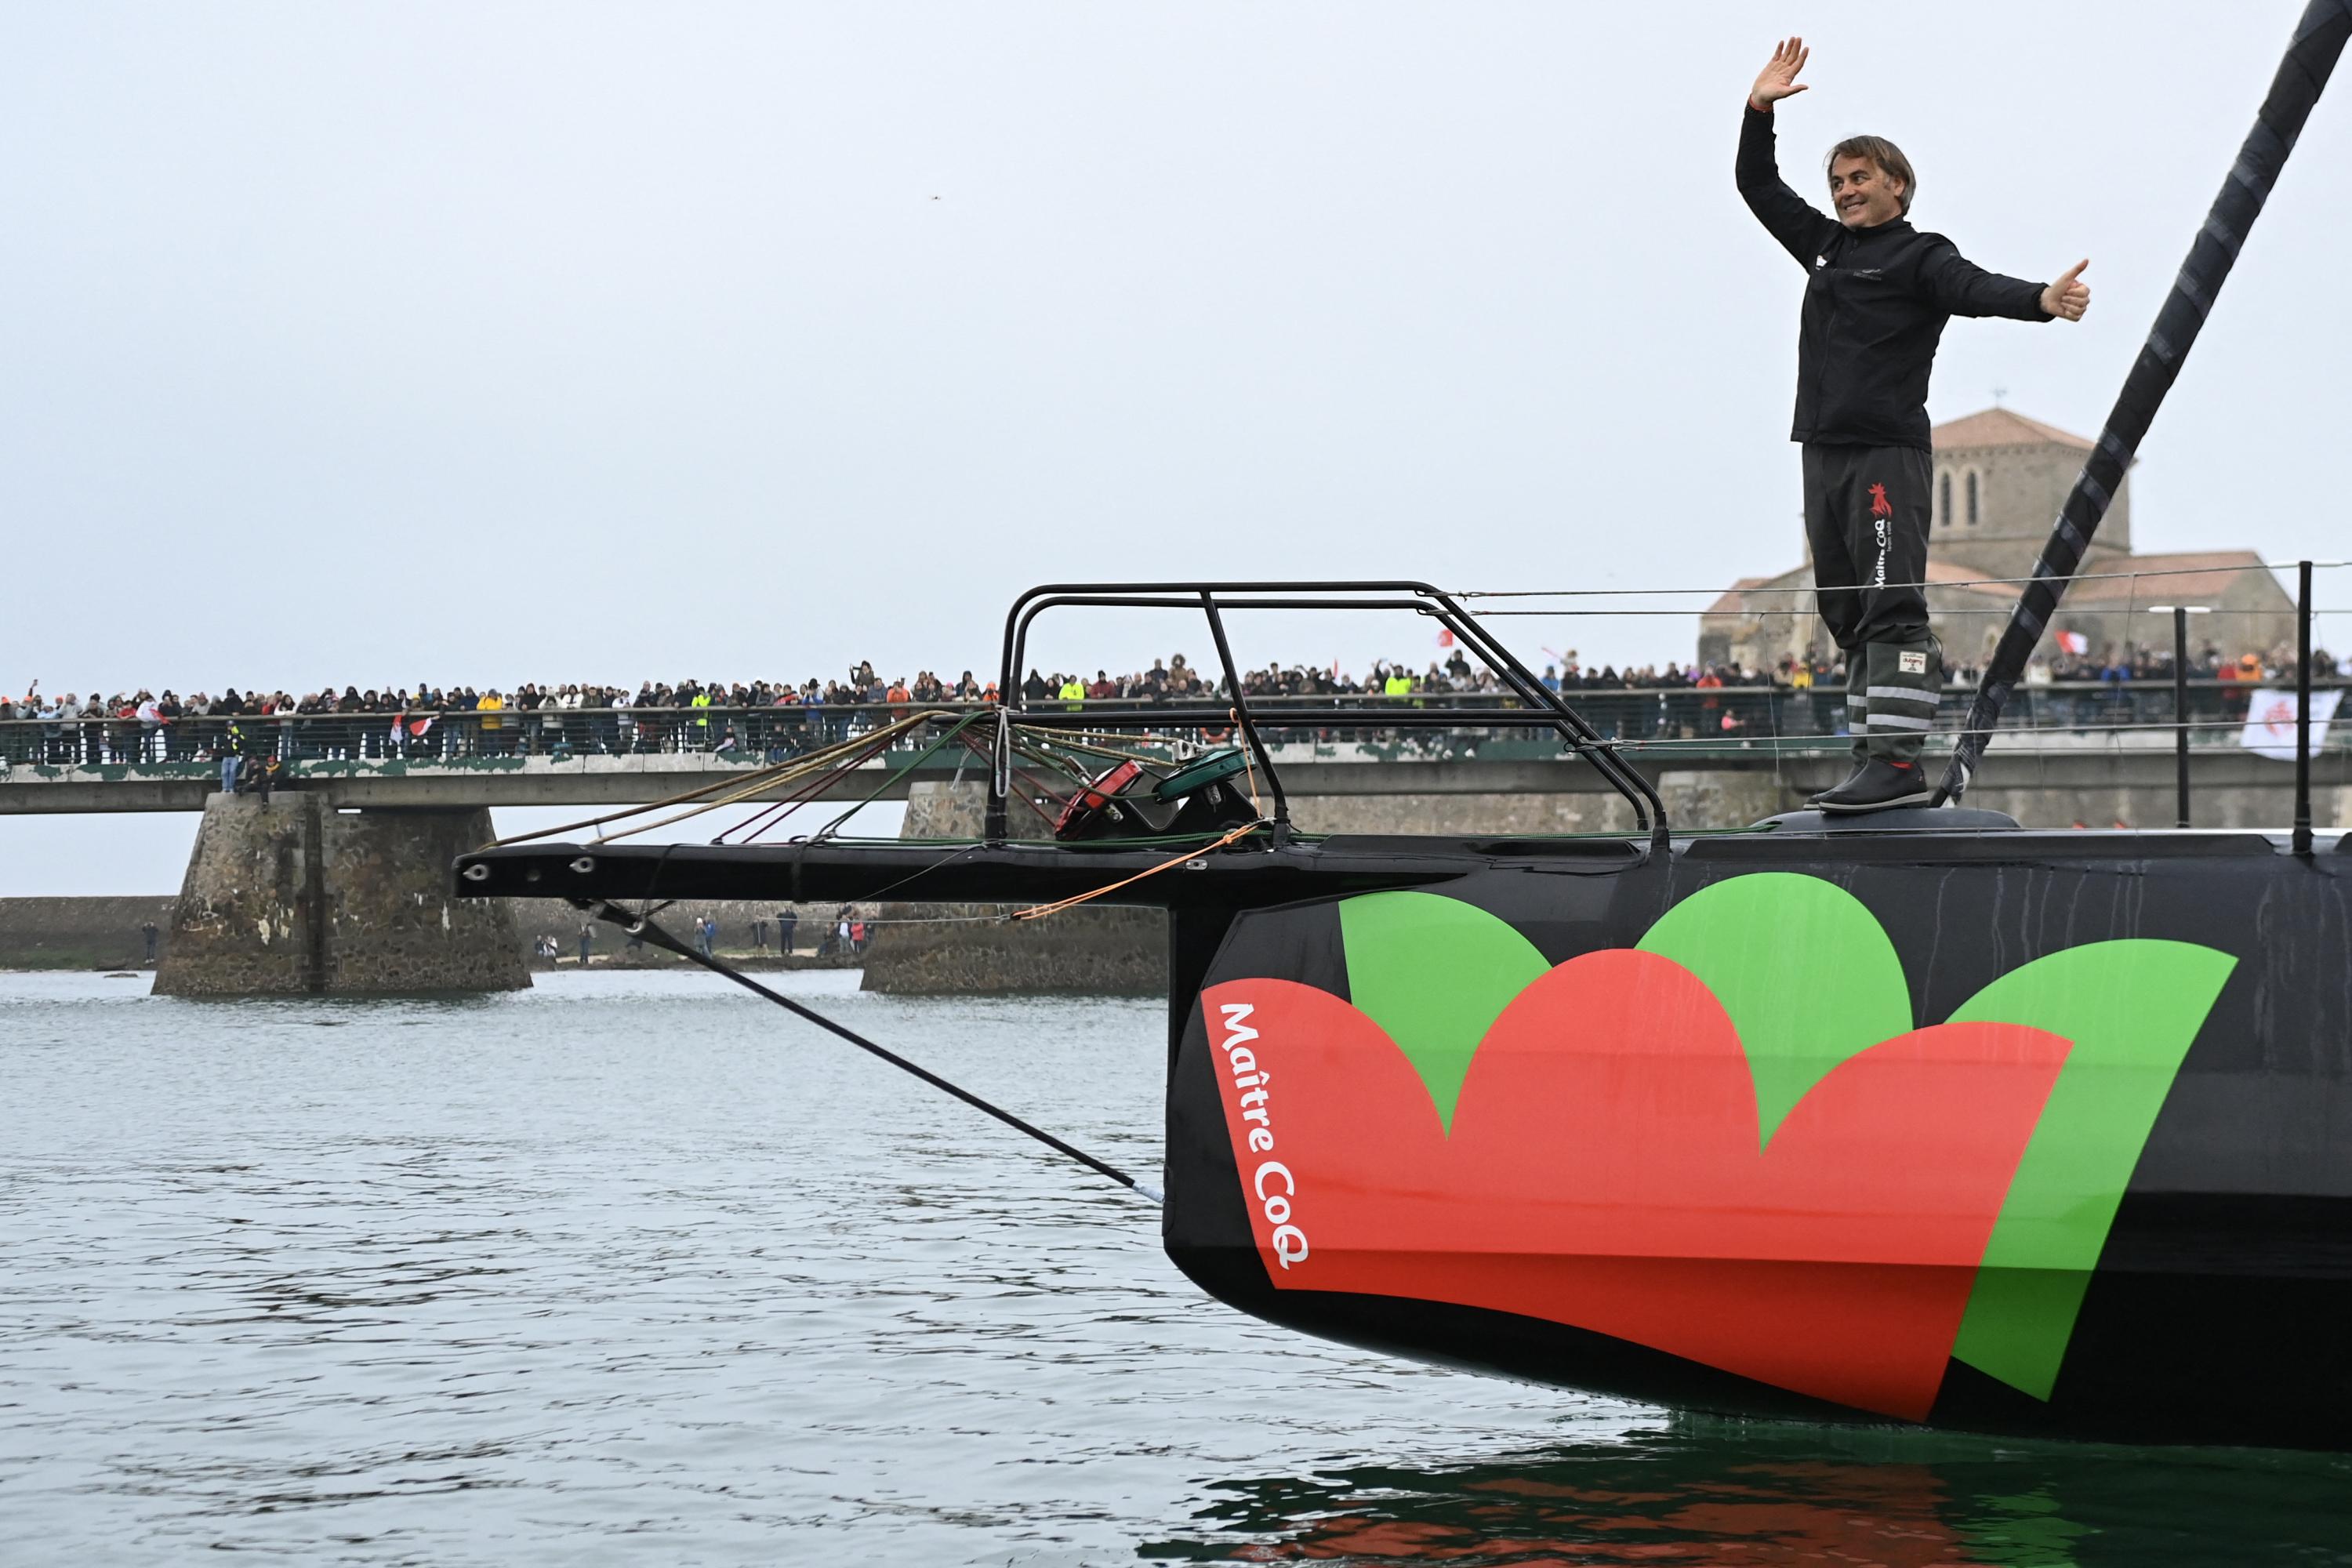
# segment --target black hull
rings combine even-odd
[[[1689,1408],[1795,1419],[1901,1419],[1971,1431],[2125,1441],[2352,1448],[2352,1355],[2340,1327],[2352,1310],[2352,856],[2327,839],[2310,856],[2259,834],[1784,831],[1679,838],[1664,856],[1626,839],[1528,841],[1341,838],[1223,851],[1121,891],[1118,900],[1169,908],[1171,922],[1166,1250],[1201,1288],[1241,1310],[1322,1337],[1501,1375]],[[1421,892],[1493,921],[1553,966],[1634,951],[1697,895],[1762,873],[1745,886],[1816,888],[1874,918],[1899,965],[1908,1026],[1929,1034],[2036,960],[2101,944],[2209,956],[2218,982],[2119,1165],[2105,1222],[2063,1331],[2036,1324],[2052,1373],[2045,1389],[2014,1369],[2035,1353],[1977,1330],[1982,1281],[1952,1357],[1936,1368],[1931,1405],[1822,1397],[1804,1374],[1747,1375],[1752,1357],[1681,1353],[1668,1332],[1613,1331],[1479,1303],[1444,1278],[1453,1259],[1367,1261],[1336,1290],[1283,1279],[1236,1152],[1247,1129],[1224,1089],[1202,993],[1278,982],[1352,1011],[1344,903],[1366,894]],[[959,849],[803,845],[765,849],[538,847],[491,850],[461,863],[461,891],[617,900],[731,897],[832,900],[874,896],[1027,903],[1097,888],[1160,860],[1167,853],[1011,846]],[[1776,1308],[1727,1285],[1678,1306],[1704,1335],[1776,1310],[1801,1338],[1806,1283]],[[2081,1224],[2079,1184],[2096,1207],[2097,1175],[2042,1173],[2056,1225]],[[1284,1061],[1268,1037],[1285,1095],[1308,1093],[1316,1068]],[[1436,1285],[1394,1292],[1376,1288],[1381,1266]],[[2023,1174],[1997,1197],[2005,1224],[2028,1190]],[[1505,1272],[1521,1263],[1487,1248],[1473,1261]],[[1815,1275],[1871,1265],[1823,1260]]]

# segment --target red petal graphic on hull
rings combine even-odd
[[[1918,1420],[1930,1410],[1995,1217],[2069,1047],[2063,1037],[2012,1024],[1947,1024],[1891,1038],[1851,1056],[1820,1081],[1759,1149],[1755,1088],[1735,1028],[1706,986],[1672,960],[1633,950],[1607,950],[1559,964],[1521,992],[1484,1037],[1464,1081],[1449,1138],[1414,1068],[1374,1023],[1349,1005],[1315,988],[1271,979],[1234,982],[1203,993],[1212,1054],[1259,1246],[1277,1288],[1376,1294],[1475,1306],[1572,1324],[1847,1406]]]

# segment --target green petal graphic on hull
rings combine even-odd
[[[2063,1039],[2068,1053],[2010,1183],[1949,1353],[2036,1399],[2049,1399],[2117,1207],[2183,1059],[2238,961],[2227,953],[2187,942],[2126,938],[2052,952],[1990,983],[1946,1021],[1953,1025],[2011,1025]],[[1816,876],[1756,872],[1706,887],[1664,913],[1637,945],[1702,981],[1735,1028],[1755,1091],[1760,1146],[1841,1063],[1915,1029],[1909,986],[1894,946],[1866,906],[1844,889]],[[1517,996],[1551,971],[1538,951],[1506,921],[1475,905],[1432,892],[1386,892],[1345,899],[1339,905],[1351,998],[1411,1062],[1446,1131],[1478,1046]]]
[[[1483,909],[1445,896],[1397,890],[1349,898],[1339,905],[1353,1005],[1377,1022],[1407,1058],[1427,1088],[1442,1125],[1449,1129],[1461,1086],[1480,1041],[1507,1004],[1551,965],[1514,927]]]
[[[2067,949],[2032,962],[1987,985],[1953,1014],[1953,1021],[2025,1024],[2066,1037],[2074,1047],[2022,1160],[1993,1233],[1953,1352],[1955,1357],[2039,1399],[2049,1398],[2087,1284],[2131,1173],[2186,1053],[2237,961],[2230,955],[2194,944],[2155,940],[2117,940]]]
[[[1912,1003],[1900,960],[1874,916],[1848,891],[1819,878],[1791,873],[1756,873],[1704,888],[1663,914],[1638,944],[1640,950],[1672,959],[1706,983],[1737,1026],[1755,1081],[1760,1137],[1766,1145],[1783,1119],[1823,1077],[1850,1056],[1913,1028]]]

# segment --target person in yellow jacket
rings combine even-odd
[[[485,755],[503,755],[503,720],[499,716],[505,705],[499,693],[494,689],[484,691],[476,702],[476,710],[482,715],[478,721],[480,736],[480,750]]]
[[[1086,685],[1074,675],[1066,679],[1058,688],[1058,697],[1064,700],[1066,709],[1074,711],[1082,708],[1086,693]]]
[[[709,721],[708,710],[712,706],[710,688],[698,688],[688,705],[696,710],[693,719],[693,741],[696,751],[708,751],[709,747]]]

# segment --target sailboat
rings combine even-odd
[[[531,841],[488,847],[456,864],[462,896],[560,898],[627,924],[676,900],[988,903],[1034,913],[1084,900],[1164,910],[1169,933],[1164,1246],[1203,1291],[1258,1318],[1350,1344],[1531,1382],[1730,1414],[2125,1441],[2352,1448],[2352,836],[2313,828],[2305,743],[2294,820],[2273,831],[2036,831],[1961,802],[2000,712],[2352,29],[2345,0],[2313,0],[2260,118],[2068,503],[1957,741],[1938,805],[1841,819],[1798,812],[1734,831],[1678,831],[1651,782],[1451,595],[1423,582],[1069,584],[1034,588],[1008,614],[995,709],[907,721],[974,747],[989,771],[986,825],[971,841],[668,845]],[[1497,675],[1503,694],[1477,707],[1386,710],[1377,724],[1546,731],[1627,799],[1633,832],[1556,837],[1311,835],[1293,827],[1274,751],[1229,652],[1226,616],[1320,608],[1401,610],[1433,619]],[[1223,694],[1150,710],[1158,737],[1037,798],[1021,759],[1091,756],[1135,715],[1021,699],[1027,635],[1045,611],[1102,606],[1197,609],[1219,648]],[[1285,710],[1280,724],[1363,726],[1362,708]],[[2310,595],[2305,585],[2301,680],[2307,729]]]

